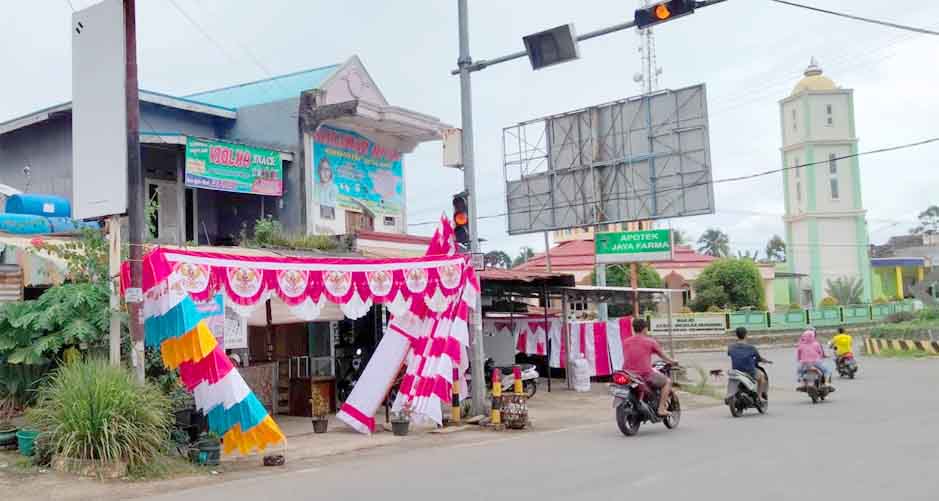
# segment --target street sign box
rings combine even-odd
[[[672,244],[670,230],[663,229],[603,233],[597,233],[595,239],[596,263],[606,264],[661,261],[672,259]]]

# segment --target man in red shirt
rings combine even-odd
[[[652,367],[652,355],[654,354],[669,364],[677,365],[677,362],[666,356],[662,350],[658,342],[649,336],[647,322],[640,318],[635,318],[632,323],[634,335],[628,338],[623,342],[624,360],[624,371],[637,375],[653,387],[661,389],[658,411],[659,417],[665,417],[669,414],[667,409],[672,387],[672,381],[663,374]]]

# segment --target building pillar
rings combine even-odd
[[[924,268],[923,266],[919,266],[917,269],[917,282],[923,282],[925,277]]]
[[[899,300],[903,300],[904,296],[903,285],[903,280],[902,267],[896,265],[895,270],[895,277],[897,297]]]

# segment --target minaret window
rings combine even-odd
[[[797,131],[797,113],[795,109],[791,110],[792,121],[792,125],[793,131]]]
[[[826,125],[829,126],[833,126],[833,108],[831,104],[827,104],[829,105],[826,105]]]
[[[829,169],[830,191],[832,200],[838,200],[840,197],[839,193],[838,174],[837,158],[836,154],[832,153],[829,156]]]

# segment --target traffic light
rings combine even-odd
[[[635,10],[635,15],[634,20],[637,28],[641,29],[657,24],[675,19],[679,17],[693,13],[697,5],[696,0],[669,0]]]
[[[467,194],[464,192],[453,196],[452,205],[453,203],[453,218],[455,237],[457,243],[465,245],[469,245],[470,241],[469,226],[469,220],[467,200]]]

